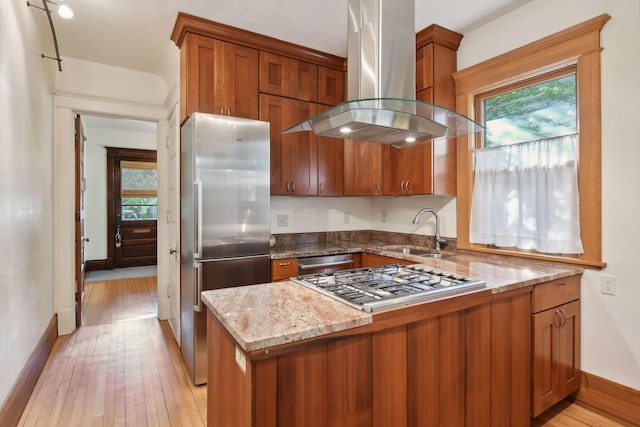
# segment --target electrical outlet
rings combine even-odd
[[[278,227],[288,227],[289,225],[289,215],[285,214],[278,214],[277,217],[277,223]]]
[[[611,276],[603,276],[605,275],[601,276],[601,293],[604,294],[611,295],[615,295],[616,293],[616,281],[615,277]]]

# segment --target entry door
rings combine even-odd
[[[110,242],[108,250],[108,256],[115,268],[156,265],[157,261],[157,221],[158,217],[157,200],[157,174],[156,151],[113,148],[107,148],[108,194],[108,218]]]
[[[84,149],[85,135],[80,115],[76,115],[75,118],[75,285],[76,313],[76,327],[81,327],[84,313],[84,306],[83,302],[84,294],[84,269],[85,265],[84,248],[84,244],[90,240],[84,236],[84,193],[85,189],[84,170]]]

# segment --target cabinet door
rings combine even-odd
[[[537,416],[573,392],[579,389],[580,385],[579,371],[580,367],[580,302],[578,300],[532,315],[533,341],[533,364],[532,377],[533,381],[532,400],[532,416]]]
[[[260,91],[264,93],[288,97],[300,100],[311,101],[317,101],[318,75],[318,69],[317,65],[279,55],[262,51],[260,53]]]
[[[403,148],[405,156],[404,166],[406,171],[404,188],[405,194],[432,194],[432,149],[433,143],[427,143]]]
[[[317,136],[311,131],[299,132],[282,135],[283,147],[282,153],[283,157],[282,163],[290,170],[290,193],[298,195],[317,195]],[[316,114],[317,108],[316,104],[308,102],[288,99],[286,113],[288,122],[285,127],[289,127]]]
[[[237,45],[230,43],[225,43],[225,79],[224,84],[226,109],[223,113],[228,115],[253,119],[259,119],[259,114],[258,67],[259,55],[258,50]]]
[[[264,94],[260,94],[260,120],[266,121],[270,122],[270,188],[271,194],[287,194],[287,185],[289,178],[289,169],[282,164],[283,155],[283,135],[281,131],[286,128],[286,123],[290,123],[286,118],[286,98]]]
[[[348,139],[344,141],[344,194],[350,196],[359,196],[382,195],[382,145],[374,142],[360,141],[350,140]]]
[[[342,196],[344,193],[344,140],[338,138],[334,138],[318,136],[317,140],[318,166],[318,196]],[[330,107],[325,105],[318,105],[318,112],[323,111]]]
[[[383,174],[383,195],[401,195],[405,194],[406,169],[405,166],[405,148],[400,148],[389,145],[383,145],[383,163],[384,167]]]
[[[300,100],[313,102],[317,102],[318,80],[318,69],[317,65],[293,59],[288,58],[289,65],[288,70],[290,76],[288,92],[288,96]]]
[[[224,42],[195,34],[187,33],[180,52],[181,58],[181,120],[183,121],[194,112],[199,112],[219,114],[223,111],[225,106],[224,75]]]
[[[259,88],[260,92],[282,96],[288,96],[289,79],[290,75],[286,70],[287,66],[286,58],[280,55],[274,54],[268,52],[260,51],[260,67]]]
[[[324,104],[333,106],[345,101],[345,79],[343,71],[336,70],[321,66],[318,66],[318,102]]]
[[[311,131],[288,134],[281,134],[282,130],[315,114],[317,108],[315,104],[272,95],[260,94],[260,120],[270,121],[271,194],[290,195],[317,195],[317,138]]]
[[[429,43],[416,50],[416,91],[418,92],[424,90],[433,86],[433,43]]]

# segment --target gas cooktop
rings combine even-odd
[[[426,268],[395,264],[385,266],[353,269],[340,271],[332,273],[322,273],[301,275],[291,279],[295,282],[320,292],[356,308],[369,312],[420,302],[484,288],[485,282]]]

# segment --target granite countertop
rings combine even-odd
[[[267,349],[274,346],[296,342],[373,323],[373,316],[290,281],[215,290],[203,292],[202,297],[208,308],[246,352]],[[355,252],[366,252],[414,261],[425,267],[486,281],[486,289],[472,292],[485,292],[489,290],[494,294],[580,274],[584,271],[577,267],[509,257],[462,252],[439,259],[428,258],[388,251],[367,243],[302,245],[272,253],[272,259]],[[417,304],[430,304],[433,300]]]

